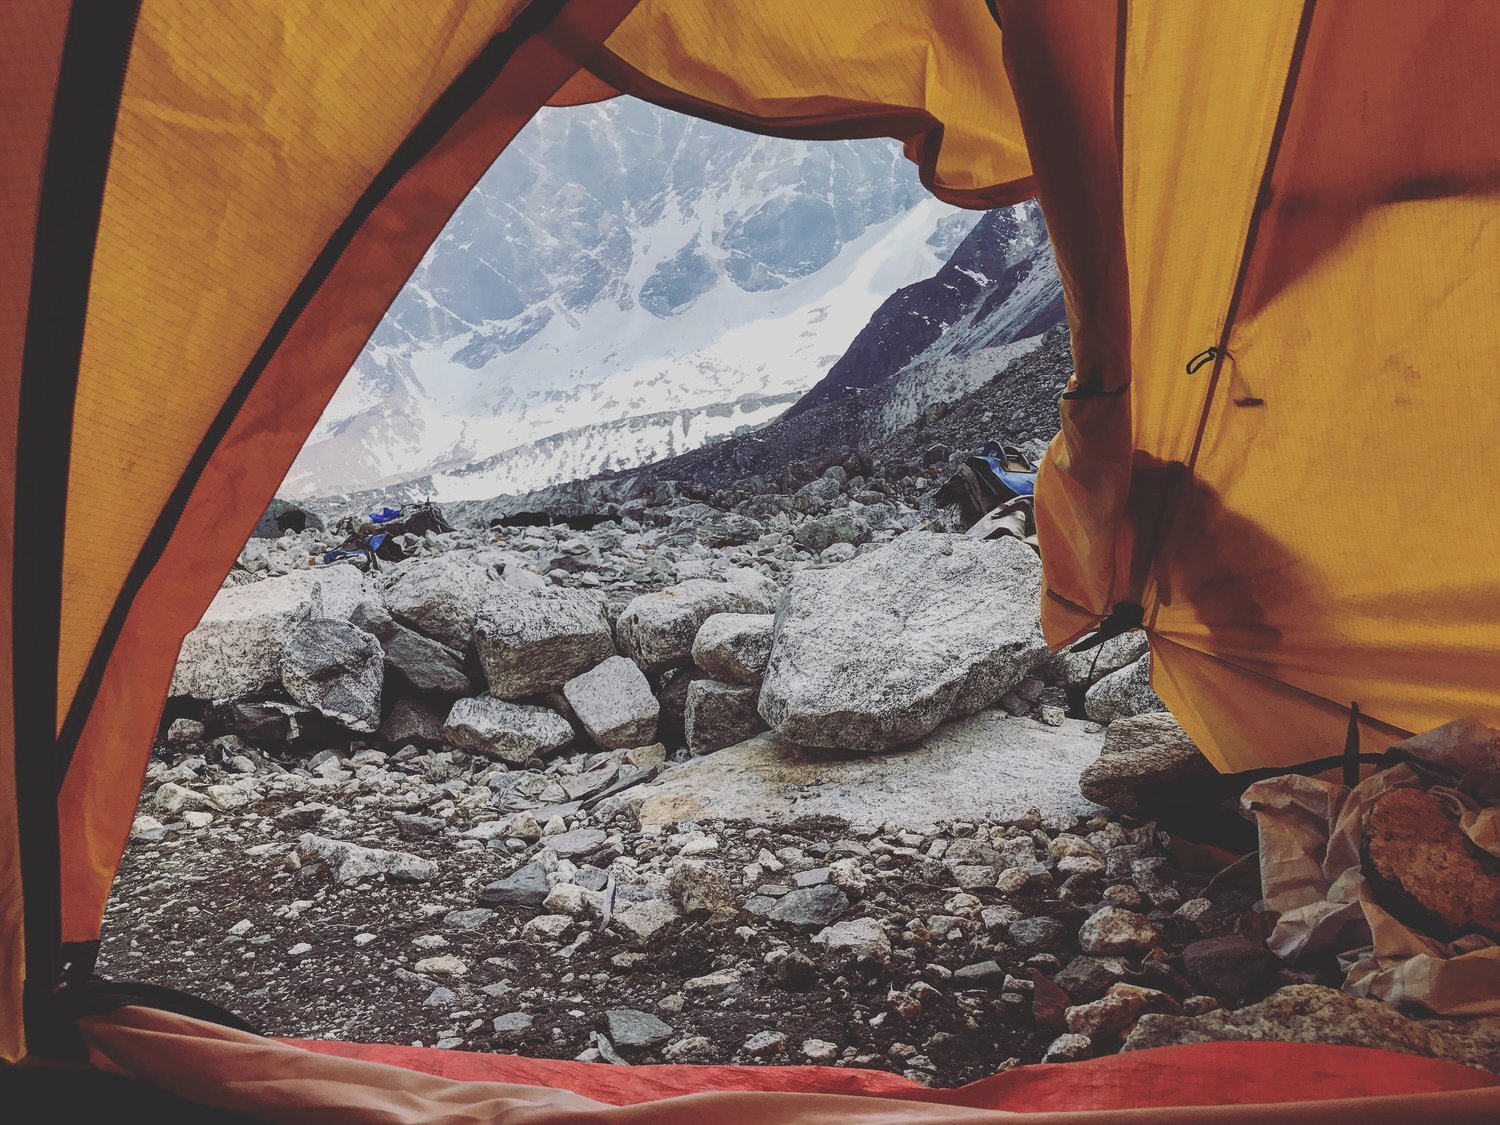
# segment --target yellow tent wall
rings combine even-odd
[[[1468,713],[1500,718],[1500,531],[1485,514],[1496,410],[1481,384],[1500,350],[1495,311],[1500,305],[1500,149],[1493,129],[1500,88],[1490,80],[1500,29],[1486,4],[1271,0],[1229,5],[1133,0],[1104,21],[1097,3],[1004,4],[1008,63],[1067,289],[1079,371],[1039,483],[1039,529],[1048,581],[1044,620],[1054,645],[1086,633],[1121,602],[1141,605],[1153,648],[1155,687],[1221,769],[1298,762],[1339,752],[1351,702],[1359,704],[1371,748]]]

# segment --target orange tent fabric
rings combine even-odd
[[[1378,748],[1461,715],[1500,718],[1500,618],[1495,613],[1498,525],[1473,515],[1488,499],[1486,464],[1494,408],[1476,384],[1500,352],[1494,309],[1500,304],[1500,150],[1491,127],[1500,90],[1488,77],[1500,48],[1500,23],[1484,4],[1286,0],[1215,6],[1133,0],[1104,22],[1096,4],[1004,4],[1008,66],[1068,294],[1078,372],[1038,483],[1039,533],[1048,585],[1043,619],[1054,645],[1082,636],[1123,602],[1139,607],[1151,638],[1155,687],[1210,759],[1226,770],[1299,762],[1340,752],[1351,703],[1359,703],[1367,746]]]
[[[281,1043],[147,1009],[127,1008],[82,1022],[96,1066],[141,1078],[207,1106],[238,1109],[269,1121],[452,1125],[516,1119],[539,1125],[568,1122],[755,1125],[821,1122],[868,1125],[923,1122],[957,1125],[1023,1120],[1036,1125],[1081,1125],[1085,1122],[1264,1123],[1365,1122],[1489,1122],[1500,1109],[1500,1079],[1451,1063],[1349,1047],[1277,1043],[1211,1043],[1159,1049],[1081,1062],[1024,1067],[953,1090],[934,1090],[886,1073],[821,1067],[625,1067],[424,1049],[319,1042]]]

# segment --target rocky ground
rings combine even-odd
[[[814,1062],[890,1069],[938,1085],[955,1085],[1022,1063],[1204,1038],[1303,1036],[1343,1042],[1388,1042],[1496,1068],[1500,1035],[1459,1034],[1331,993],[1335,965],[1283,968],[1266,951],[1255,864],[1188,845],[1131,810],[1133,781],[1209,768],[1150,691],[1141,643],[1125,637],[1086,657],[1048,655],[1035,619],[1039,564],[1024,544],[953,536],[911,483],[886,483],[854,459],[732,493],[655,482],[588,528],[501,526],[406,538],[407,560],[374,571],[309,565],[339,535],[315,530],[252,542],[184,653],[104,932],[103,974],[168,984],[214,1000],[276,1035],[382,1041],[624,1062]]]

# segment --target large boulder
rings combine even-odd
[[[211,701],[264,692],[280,681],[282,652],[286,636],[301,623],[318,617],[346,620],[365,596],[363,577],[354,567],[342,566],[300,572],[219,590],[197,627],[183,640],[170,694]]]
[[[1085,712],[1092,721],[1108,724],[1123,717],[1166,711],[1166,705],[1156,694],[1150,685],[1151,659],[1149,653],[1131,664],[1102,678],[1087,691],[1085,698]]]
[[[475,620],[501,584],[488,567],[477,561],[468,552],[454,551],[432,558],[409,561],[392,575],[385,588],[385,602],[391,614],[402,624],[459,652],[466,652],[471,643]]]
[[[794,576],[777,614],[773,646],[759,702],[760,714],[779,735],[804,745],[863,750],[883,750],[918,739],[942,722],[992,704],[1024,677],[1046,651],[1039,624],[1041,570],[1036,553],[1016,539],[987,540],[915,531],[838,568],[804,571]]]
[[[765,533],[765,526],[751,517],[733,513],[716,513],[695,523],[695,536],[699,542],[711,547],[721,547],[752,543]]]
[[[574,733],[570,724],[554,712],[542,707],[517,704],[485,696],[457,700],[450,711],[444,727],[444,739],[454,747],[494,757],[509,764],[522,765],[534,757],[540,757],[562,747],[572,740]]]
[[[642,825],[667,825],[685,821],[744,820],[768,826],[789,824],[803,817],[831,817],[870,827],[894,822],[912,831],[927,831],[941,821],[1014,821],[1038,811],[1045,818],[1086,818],[1102,811],[1079,794],[1077,778],[1081,769],[1098,757],[1103,735],[1082,720],[1066,720],[1059,729],[1014,719],[995,709],[942,725],[905,753],[874,755],[832,755],[799,747],[768,733],[675,766],[642,792],[639,816]],[[952,854],[975,865],[1000,859],[997,852],[968,851],[955,842]],[[1035,851],[1009,861],[1035,864]]]
[[[617,635],[628,653],[645,669],[658,670],[689,658],[698,630],[707,619],[717,613],[769,614],[775,611],[778,593],[777,584],[755,572],[742,569],[729,572],[724,580],[692,579],[651,594],[640,595],[631,601],[617,622]]]
[[[698,630],[692,648],[692,660],[702,669],[721,681],[744,684],[759,684],[769,659],[775,619],[773,614],[720,613],[709,617]]]
[[[633,661],[621,656],[611,656],[596,667],[567,681],[563,686],[563,696],[591,738],[603,749],[631,748],[651,744],[655,739],[660,708],[645,675]]]
[[[417,693],[450,699],[469,694],[474,686],[459,655],[441,643],[396,623],[390,637],[383,642],[385,666]]]
[[[581,590],[550,588],[495,597],[478,616],[474,628],[474,638],[491,694],[504,699],[519,699],[553,690],[615,654],[613,638],[600,596]]]
[[[1080,791],[1093,802],[1123,812],[1135,812],[1139,807],[1137,788],[1146,783],[1209,775],[1216,771],[1169,712],[1157,711],[1117,719],[1108,726],[1101,757],[1083,771],[1079,779]]]
[[[741,742],[767,729],[757,709],[759,689],[752,685],[730,684],[708,679],[692,681],[688,689],[684,718],[685,736],[689,748],[694,755],[706,754]]]
[[[379,640],[345,620],[315,619],[296,626],[284,637],[281,665],[281,682],[293,700],[316,710],[343,727],[362,732],[374,732],[379,724],[384,673],[383,654]]]

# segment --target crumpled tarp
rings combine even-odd
[[[1281,915],[1268,941],[1273,952],[1290,961],[1320,953],[1335,953],[1346,972],[1344,991],[1358,997],[1417,1004],[1437,1014],[1451,1016],[1500,1015],[1500,946],[1481,935],[1465,935],[1452,942],[1439,941],[1399,921],[1378,903],[1361,867],[1360,844],[1366,810],[1383,794],[1397,787],[1423,787],[1419,774],[1403,764],[1369,777],[1352,790],[1340,784],[1292,774],[1258,782],[1244,792],[1241,806],[1254,813],[1258,825],[1262,890],[1267,905]],[[1438,786],[1427,789],[1455,814],[1464,833],[1477,846],[1500,859],[1500,801],[1482,803],[1454,789]]]

